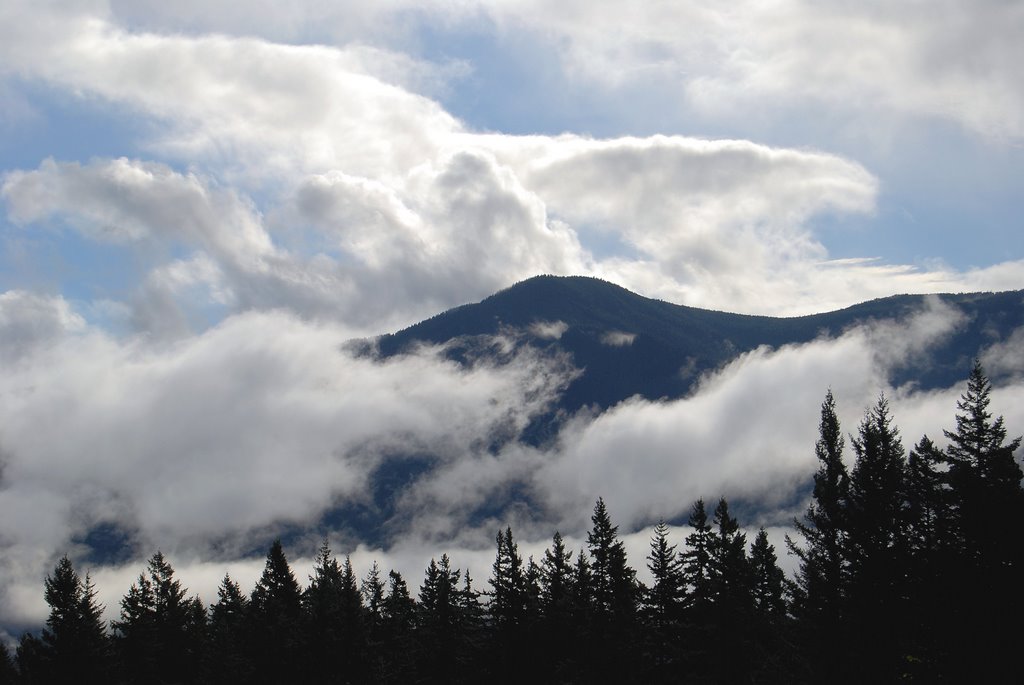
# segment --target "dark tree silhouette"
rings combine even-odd
[[[905,632],[907,617],[904,570],[908,561],[906,501],[906,461],[898,430],[893,423],[886,398],[880,395],[876,405],[868,410],[852,443],[856,460],[850,479],[846,550],[849,567],[849,593],[846,615],[852,632],[849,644],[855,651],[855,658],[850,660],[847,672],[861,682],[889,681],[903,672],[901,635]]]
[[[251,595],[250,604],[250,651],[256,682],[278,683],[298,680],[305,670],[306,662],[303,637],[305,633],[301,590],[289,565],[280,541],[276,539],[269,550],[264,570]]]
[[[75,678],[83,678],[97,683],[109,677],[110,651],[102,614],[103,609],[96,601],[95,590],[89,578],[81,580],[68,557],[64,556],[57,564],[53,572],[44,582],[44,597],[51,610],[41,637],[47,677],[54,682],[69,682]]]
[[[122,600],[121,621],[114,622],[122,677],[132,682],[167,683],[189,683],[201,680],[204,658],[202,651],[205,638],[205,610],[200,600],[186,598],[187,591],[175,577],[173,568],[159,550],[148,561],[146,573],[141,574]]]
[[[959,585],[960,600],[952,608],[962,622],[977,627],[972,631],[957,631],[960,636],[949,660],[949,668],[955,676],[976,679],[997,678],[1009,668],[1013,668],[1019,631],[1007,631],[1002,626],[1018,623],[1024,606],[1019,587],[1021,573],[1024,568],[1024,549],[1018,535],[1007,534],[1007,528],[1014,531],[1024,519],[1024,492],[1021,488],[1022,470],[1013,455],[1022,442],[1020,437],[1008,441],[1002,416],[994,419],[989,409],[992,387],[980,363],[976,361],[969,376],[966,390],[957,403],[956,430],[944,432],[950,443],[946,451],[951,486],[955,493],[953,510],[961,551],[957,566],[961,578],[949,580]],[[979,665],[971,674],[966,671],[966,662]]]
[[[247,643],[248,615],[249,601],[247,596],[242,593],[240,586],[226,573],[218,589],[217,602],[212,605],[210,611],[209,638],[209,672],[211,681],[225,685],[246,683],[251,681],[251,671]]]
[[[603,499],[598,498],[591,518],[592,526],[586,537],[592,562],[591,579],[595,615],[593,639],[597,653],[594,663],[607,677],[627,679],[635,677],[634,663],[636,656],[636,616],[638,593],[635,571],[628,566],[624,544],[618,537],[618,529],[612,523]]]
[[[833,394],[829,389],[821,406],[818,439],[815,445],[818,468],[813,478],[812,500],[802,520],[794,519],[794,526],[803,539],[801,544],[786,536],[788,550],[797,556],[800,563],[793,586],[794,612],[800,620],[801,640],[815,676],[823,681],[836,681],[845,673],[841,660],[847,640],[843,612],[848,578],[844,551],[846,543],[846,511],[849,500],[849,475],[843,460],[844,442]]]
[[[650,552],[647,557],[647,565],[652,577],[651,587],[646,590],[641,614],[644,621],[644,656],[648,666],[643,679],[648,682],[673,682],[677,679],[681,656],[680,646],[681,636],[681,612],[685,589],[682,561],[674,546],[668,543],[668,527],[662,520],[655,528],[650,544]]]

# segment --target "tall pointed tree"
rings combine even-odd
[[[803,538],[802,544],[787,537],[787,547],[801,560],[797,576],[798,598],[796,609],[800,615],[826,632],[841,619],[841,603],[846,583],[845,565],[843,552],[846,528],[844,518],[849,496],[849,476],[843,460],[844,443],[833,393],[829,389],[821,407],[818,439],[814,448],[819,467],[814,476],[812,500],[802,520],[794,520],[794,526]]]
[[[248,598],[237,583],[226,573],[218,589],[217,602],[211,606],[209,628],[210,678],[212,682],[230,685],[250,682],[251,674],[249,655],[246,650]]]
[[[1024,606],[1019,587],[1021,574],[1024,570],[1024,547],[1017,536],[1006,534],[1024,520],[1024,491],[1021,487],[1022,470],[1014,455],[1022,443],[1020,437],[1007,441],[1007,431],[1002,417],[994,418],[989,409],[992,387],[980,363],[976,361],[968,379],[966,391],[957,403],[956,430],[944,432],[950,443],[945,451],[949,461],[949,478],[953,493],[953,509],[961,551],[958,560],[959,600],[952,608],[961,623],[958,644],[954,646],[949,662],[955,670],[966,663],[979,664],[978,673],[953,670],[953,676],[961,678],[992,679],[1016,667],[1013,662],[1020,631],[1007,631],[1002,626],[1018,622]]]
[[[522,558],[509,526],[505,531],[498,531],[496,539],[497,551],[489,582],[492,588],[488,608],[494,627],[500,635],[499,642],[507,643],[516,629],[522,626],[525,620],[527,603],[526,582]]]
[[[117,630],[120,659],[125,678],[142,682],[162,683],[169,682],[176,683],[197,682],[202,676],[203,656],[201,652],[205,627],[205,615],[201,618],[196,615],[195,600],[186,597],[187,591],[176,577],[172,565],[159,550],[148,561],[146,570],[131,587],[122,601],[121,619],[112,625]]]
[[[655,528],[650,543],[650,551],[647,557],[647,566],[652,578],[651,586],[645,593],[643,608],[644,657],[648,667],[643,679],[647,682],[675,682],[678,678],[681,636],[681,612],[685,589],[685,584],[682,568],[682,561],[674,545],[668,544],[668,525],[662,520]]]
[[[774,546],[769,543],[767,533],[762,526],[751,546],[750,563],[752,582],[752,598],[755,615],[766,625],[777,624],[785,615],[784,583],[785,576],[778,564]]]
[[[852,671],[865,680],[887,680],[900,676],[903,665],[901,661],[908,609],[905,599],[905,577],[909,559],[906,504],[906,461],[898,430],[894,425],[886,398],[881,394],[876,404],[867,411],[852,442],[856,460],[850,479],[846,551],[849,567],[849,601],[845,612],[852,632],[851,646],[858,652],[851,662]]]
[[[668,525],[662,520],[655,528],[650,544],[650,552],[647,557],[647,566],[652,578],[652,583],[646,594],[645,603],[645,616],[647,621],[659,627],[664,627],[676,623],[685,591],[681,559],[676,550],[676,545],[670,545],[668,541]]]
[[[41,637],[49,675],[55,682],[69,682],[73,679],[82,678],[97,682],[107,677],[110,663],[109,647],[102,616],[102,607],[96,602],[95,589],[88,577],[83,583],[68,557],[64,556],[57,564],[52,575],[45,579],[45,599],[50,608],[50,613]]]
[[[381,655],[380,680],[384,683],[403,683],[411,681],[415,675],[415,667],[418,656],[415,652],[415,632],[417,608],[409,592],[406,582],[399,572],[391,570],[388,576],[388,590],[382,604]]]
[[[301,589],[288,562],[280,540],[275,540],[268,552],[264,570],[251,595],[250,602],[250,647],[255,679],[262,683],[292,682],[304,673],[306,662]]]

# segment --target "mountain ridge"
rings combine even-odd
[[[692,307],[641,296],[615,284],[591,277],[545,275],[523,280],[480,301],[459,306],[376,340],[376,349],[383,358],[400,353],[419,343],[448,344],[451,358],[462,359],[469,351],[464,341],[516,329],[528,344],[541,348],[558,347],[572,354],[575,364],[584,370],[562,396],[561,408],[571,412],[590,405],[603,410],[635,394],[651,400],[686,396],[700,375],[719,368],[741,354],[766,345],[775,348],[838,335],[854,326],[885,321],[902,322],[923,308],[930,297],[961,310],[965,320],[957,330],[930,349],[926,360],[911,360],[894,370],[893,383],[915,382],[925,389],[948,387],[960,381],[988,344],[1007,338],[1013,330],[1024,325],[1024,291],[986,292],[924,295],[900,294],[866,301],[829,312],[791,317],[739,314]],[[564,324],[564,330],[543,329],[542,324]],[[607,336],[621,333],[618,346]]]

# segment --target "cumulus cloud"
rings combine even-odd
[[[375,507],[367,487],[371,474],[392,456],[430,455],[431,464],[457,471],[456,461],[471,459],[494,441],[514,439],[534,414],[542,410],[572,374],[565,360],[511,347],[500,367],[483,361],[467,369],[445,359],[443,348],[425,348],[384,363],[343,351],[343,333],[338,327],[309,324],[281,312],[238,315],[199,336],[168,347],[154,348],[139,341],[120,342],[94,329],[60,337],[48,346],[39,346],[0,380],[0,414],[5,418],[0,443],[4,457],[0,534],[5,550],[2,578],[22,577],[100,524],[117,525],[141,551],[159,546],[172,553],[199,555],[245,549],[250,536],[264,537],[276,527],[309,523],[340,502]],[[37,317],[44,322],[53,314],[45,310]]]
[[[69,334],[84,329],[85,320],[74,311],[63,298],[42,296],[24,291],[9,291],[0,294],[0,359],[6,364],[12,364],[22,357],[47,346]]]

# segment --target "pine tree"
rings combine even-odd
[[[751,602],[751,579],[749,565],[746,553],[746,537],[740,528],[738,522],[729,512],[728,504],[725,498],[721,498],[715,510],[713,522],[715,527],[710,538],[709,558],[710,584],[712,600],[716,608],[716,613],[722,616],[728,613],[732,619],[749,613]]]
[[[507,527],[506,531],[499,531],[496,538],[497,550],[489,582],[492,587],[488,609],[495,628],[501,633],[507,633],[524,623],[526,608],[526,592],[522,558],[519,554],[517,545],[513,539],[511,529]]]
[[[380,681],[384,670],[383,659],[383,635],[385,586],[380,574],[380,569],[377,561],[373,561],[370,569],[360,586],[360,590],[365,607],[364,615],[369,679],[373,681]]]
[[[752,664],[750,660],[751,647],[752,579],[746,552],[746,538],[737,521],[730,513],[726,498],[721,498],[715,510],[709,548],[709,582],[711,593],[712,660],[717,663],[718,678],[726,682],[743,682],[748,680]]]
[[[859,427],[858,436],[852,442],[856,460],[850,479],[846,551],[849,567],[849,601],[846,612],[853,637],[851,642],[855,650],[851,673],[864,680],[889,680],[901,673],[902,637],[907,620],[908,607],[905,601],[905,577],[909,556],[906,507],[906,461],[898,431],[891,418],[887,401],[882,394],[874,407],[869,409]]]
[[[956,583],[958,600],[951,608],[959,623],[956,644],[948,645],[949,665],[954,677],[992,679],[1017,666],[1013,662],[1020,631],[1005,630],[1002,626],[1016,624],[1024,608],[1019,588],[1020,576],[1024,566],[1024,549],[1016,536],[1007,534],[1007,529],[1014,530],[1024,518],[1024,492],[1021,488],[1022,471],[1014,456],[1021,443],[1021,437],[1008,441],[1002,416],[994,419],[989,409],[992,387],[980,363],[976,361],[969,376],[966,391],[957,403],[956,430],[944,432],[950,443],[945,452],[949,462],[949,479],[952,490],[953,512],[961,551],[956,560],[957,577],[949,580]],[[978,664],[976,671],[968,674],[965,664]]]
[[[591,520],[593,526],[586,536],[592,562],[592,577],[595,606],[599,616],[605,620],[626,623],[632,621],[636,606],[636,592],[635,571],[628,566],[624,543],[618,539],[617,526],[613,526],[603,500],[598,498]]]
[[[50,665],[45,645],[41,640],[30,633],[26,633],[22,637],[17,648],[15,658],[18,676],[16,681],[22,685],[48,685],[52,682]]]
[[[17,681],[18,674],[11,655],[5,642],[0,639],[0,685],[14,685]]]
[[[148,561],[146,570],[131,587],[122,601],[121,620],[112,624],[118,635],[117,643],[124,677],[130,680],[155,683],[182,683],[195,682],[201,679],[203,662],[202,648],[205,626],[205,613],[200,601],[198,609],[203,610],[202,616],[197,615],[196,599],[186,599],[187,592],[175,577],[173,568],[159,550]]]
[[[753,669],[749,682],[764,683],[785,683],[800,682],[808,678],[791,641],[791,626],[786,614],[785,589],[785,576],[778,563],[774,546],[770,544],[763,526],[756,535],[750,551],[750,564],[752,580],[753,620],[750,627],[753,643],[751,653]]]
[[[846,577],[843,550],[845,543],[845,511],[849,497],[849,478],[843,459],[844,440],[841,431],[833,395],[829,389],[822,405],[818,439],[814,448],[820,466],[814,476],[813,501],[808,507],[803,521],[795,520],[794,526],[804,539],[805,548],[787,537],[787,547],[801,560],[797,580],[799,592],[796,609],[803,618],[825,630],[841,620],[841,604],[846,585]]]
[[[682,603],[685,591],[685,583],[682,570],[682,562],[675,546],[668,543],[668,526],[662,520],[655,528],[650,544],[650,552],[647,557],[647,565],[652,577],[652,586],[646,591],[643,611],[645,634],[645,655],[650,668],[643,679],[648,682],[673,682],[678,678],[679,646],[681,638],[681,627],[680,623]]]
[[[417,609],[410,595],[407,584],[399,572],[393,570],[389,572],[388,591],[382,603],[381,662],[380,682],[398,684],[410,682],[414,678],[416,661],[414,633],[415,629]]]
[[[41,637],[43,655],[48,676],[55,682],[65,681],[77,676],[97,681],[107,678],[109,666],[109,648],[102,615],[102,607],[96,602],[95,589],[88,577],[83,583],[68,557],[64,556],[57,564],[52,575],[46,578],[44,597],[50,608],[50,613]]]
[[[211,608],[209,629],[210,677],[212,682],[228,685],[246,683],[252,678],[249,657],[246,649],[247,641],[247,616],[249,600],[242,592],[240,586],[226,573],[218,589],[218,600]]]
[[[277,683],[295,680],[303,674],[306,663],[302,603],[302,594],[298,583],[288,563],[280,541],[275,539],[268,553],[264,570],[252,593],[250,600],[249,625],[251,656],[256,682]]]
[[[598,498],[591,518],[592,526],[586,537],[591,559],[592,587],[595,615],[593,639],[598,658],[595,664],[607,677],[625,679],[635,676],[634,662],[636,658],[637,625],[636,618],[638,591],[635,571],[628,566],[624,543],[618,537],[617,526],[613,526],[603,499]]]
[[[684,600],[685,611],[691,616],[690,622],[704,624],[708,621],[708,614],[712,595],[711,576],[711,561],[712,529],[708,521],[703,499],[698,499],[692,507],[688,523],[693,530],[684,540],[686,546],[685,551],[681,553],[682,569],[687,591]]]
[[[417,630],[420,658],[418,669],[420,674],[429,678],[430,682],[450,682],[459,680],[461,676],[461,662],[463,658],[463,640],[460,589],[461,570],[452,569],[447,554],[443,554],[439,562],[432,558],[420,588],[418,608],[419,617]]]
[[[787,536],[786,541],[789,552],[797,556],[800,562],[793,589],[793,612],[799,617],[804,651],[809,657],[813,677],[823,682],[840,682],[845,672],[843,660],[848,640],[844,614],[848,583],[846,559],[847,511],[849,504],[849,475],[843,460],[844,442],[833,394],[829,389],[821,406],[818,439],[814,445],[818,468],[813,478],[812,499],[802,520],[795,519],[793,523],[802,538],[802,544]]]
[[[778,564],[774,547],[769,543],[766,531],[762,526],[751,546],[750,561],[752,580],[752,594],[754,613],[762,623],[769,626],[777,624],[785,616],[784,582],[785,576]]]

